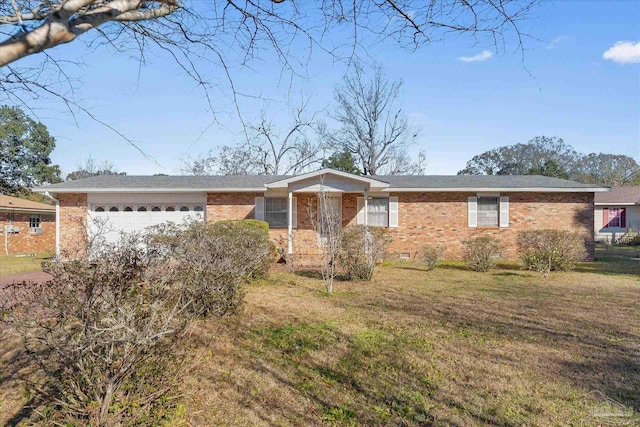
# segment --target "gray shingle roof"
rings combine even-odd
[[[492,176],[482,175],[433,175],[429,176],[382,176],[376,177],[382,180],[389,183],[391,187],[400,188],[420,188],[424,187],[433,188],[508,188],[587,188],[600,187],[589,184],[580,183],[573,181],[549,177],[534,175],[525,175],[521,176],[507,175],[496,175]]]
[[[640,186],[623,186],[619,187],[611,187],[611,191],[606,193],[598,193],[595,195],[594,202],[600,204],[640,204]]]
[[[35,191],[68,192],[75,190],[83,192],[114,190],[133,191],[137,190],[144,191],[175,191],[180,190],[184,191],[245,190],[262,190],[266,184],[292,177],[290,176],[247,176],[243,175],[235,176],[145,176],[123,175],[105,175],[64,182],[36,188]],[[484,189],[573,189],[586,191],[606,188],[561,179],[539,176],[509,176],[505,175],[489,176],[455,175],[451,176],[437,175],[422,175],[420,176],[377,176],[373,178],[389,183],[389,191],[397,188],[412,189],[420,188],[429,189],[446,189],[462,191]]]

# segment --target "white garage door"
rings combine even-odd
[[[122,232],[133,232],[144,231],[145,228],[167,222],[182,223],[186,220],[196,220],[203,221],[205,217],[206,195],[201,193],[103,193],[99,194],[88,194],[88,230],[91,236],[99,235],[104,237],[107,241],[114,242],[118,240]]]

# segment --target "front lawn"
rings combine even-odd
[[[273,281],[254,285],[248,291],[244,316],[205,324],[193,338],[201,361],[184,383],[187,420],[196,425],[489,425],[595,425],[591,415],[603,399],[601,394],[640,411],[640,262],[631,267],[626,264],[619,275],[611,275],[616,263],[583,264],[580,272],[553,274],[547,283],[537,275],[508,264],[487,274],[469,272],[460,263],[448,263],[430,273],[411,263],[381,267],[372,283],[337,283],[335,295],[327,296],[317,279],[291,274],[276,274]],[[605,271],[609,274],[591,274],[588,269]]]
[[[0,255],[0,277],[8,275],[41,270],[41,265],[44,260],[51,258],[52,255],[48,253],[42,253],[35,256]]]
[[[509,426],[532,425],[608,425],[605,420],[593,418],[607,397],[640,412],[640,263],[610,260],[583,264],[573,273],[552,273],[548,282],[536,273],[522,271],[514,264],[504,264],[486,274],[467,271],[461,263],[449,262],[429,273],[413,263],[395,263],[379,268],[372,283],[337,282],[334,295],[324,294],[322,283],[312,274],[273,273],[271,280],[249,285],[243,315],[199,323],[189,338],[194,366],[181,381],[179,415],[185,425],[410,425]],[[16,364],[15,352],[5,352],[0,367],[0,423],[22,419],[18,414],[27,401],[23,379],[30,371]],[[0,348],[8,348],[0,333]]]

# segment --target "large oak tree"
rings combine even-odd
[[[60,170],[58,166],[53,164],[50,158],[51,153],[55,147],[55,139],[49,134],[45,125],[30,118],[21,109],[4,106],[0,108],[0,194],[14,194],[27,192],[31,186],[60,182]]]

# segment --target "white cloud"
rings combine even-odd
[[[562,35],[555,38],[548,43],[546,47],[548,49],[554,49],[560,45],[561,44],[569,41],[571,40],[570,36]]]
[[[630,63],[640,63],[640,41],[636,42],[628,41],[618,41],[603,54],[602,58],[623,64]]]
[[[487,50],[485,50],[480,53],[476,55],[472,56],[463,56],[458,58],[460,61],[465,62],[481,62],[486,61],[492,57],[493,53]]]

